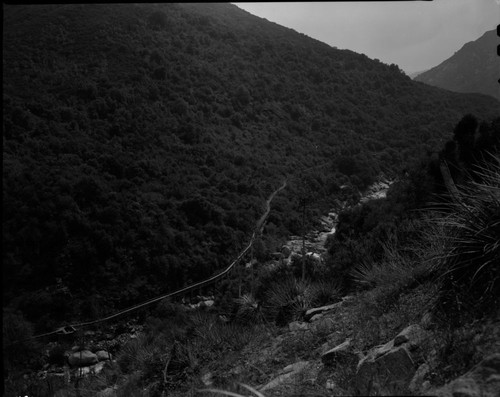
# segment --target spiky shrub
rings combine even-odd
[[[370,263],[364,262],[357,265],[351,272],[353,279],[360,285],[368,288],[389,287],[395,291],[399,291],[412,285],[417,281],[431,273],[434,269],[425,254],[425,251],[415,252],[417,249],[412,249],[409,253],[408,250],[389,243],[384,245],[384,256],[382,261],[377,263]]]
[[[236,314],[236,319],[239,323],[246,324],[255,324],[263,321],[264,317],[259,303],[252,294],[245,294],[235,300],[238,307]]]
[[[469,314],[475,313],[480,314],[498,307],[498,298],[500,294],[500,158],[495,156],[490,165],[478,168],[475,172],[474,179],[458,189],[459,193],[454,202],[448,204],[445,209],[446,213],[437,221],[443,225],[444,234],[437,237],[442,239],[446,247],[440,262],[443,283],[440,308],[445,312],[453,313],[465,311]]]
[[[198,351],[203,359],[212,359],[217,358],[232,350],[237,350],[248,343],[255,334],[252,328],[236,323],[225,323],[212,314],[200,312],[193,315],[194,333],[194,338],[192,342],[194,349]]]
[[[433,215],[427,212],[421,212],[416,219],[407,221],[399,227],[397,234],[383,245],[384,253],[382,260],[376,263],[364,262],[354,267],[350,273],[352,278],[360,288],[373,290],[371,295],[376,305],[386,304],[391,305],[404,292],[418,287],[435,278],[439,271],[438,262],[443,254],[443,241],[441,237],[445,232],[442,225],[436,223]]]
[[[278,325],[285,325],[288,321],[300,318],[304,310],[308,308],[308,283],[290,277],[282,281],[272,284],[266,295],[266,308],[270,317],[275,319]]]
[[[128,387],[132,387],[132,383],[136,383],[142,386],[151,384],[162,378],[162,374],[166,366],[172,360],[172,344],[165,338],[161,335],[154,336],[141,334],[136,338],[125,344],[117,355],[117,362],[120,371],[125,374],[140,374],[134,382],[129,382]]]
[[[313,282],[306,280],[302,280],[291,277],[282,280],[271,285],[266,295],[266,302],[265,306],[269,315],[276,320],[279,325],[283,325],[292,320],[298,320],[302,318],[304,311],[312,307],[328,303],[337,299],[340,295],[339,290],[335,283],[327,281]]]

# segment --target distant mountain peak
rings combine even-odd
[[[490,95],[500,100],[500,85],[497,83],[500,76],[500,61],[496,54],[496,48],[500,41],[496,35],[495,30],[485,32],[479,39],[465,44],[449,58],[433,68],[414,77],[415,80],[431,85],[457,92],[468,93],[480,93]]]

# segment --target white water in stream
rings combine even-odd
[[[322,256],[326,251],[325,244],[329,236],[331,236],[336,232],[336,228],[338,221],[338,214],[335,210],[331,210],[328,214],[320,218],[321,225],[319,230],[313,230],[308,232],[305,237],[305,248],[306,254],[311,256],[319,261],[322,260]],[[360,199],[360,203],[364,203],[371,200],[385,198],[388,190],[393,181],[381,181],[375,183],[370,186]],[[283,245],[282,252],[287,250],[283,247],[287,247],[291,254],[284,259],[286,263],[290,263],[292,256],[302,254],[302,236],[290,236],[289,240]],[[342,203],[340,210],[344,210],[347,206],[346,203]]]

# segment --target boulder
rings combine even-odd
[[[295,321],[289,324],[289,330],[292,332],[301,331],[305,331],[309,329],[309,325],[308,324],[304,322]]]
[[[71,367],[84,367],[98,363],[98,359],[97,355],[88,350],[82,350],[84,351],[75,352],[71,353],[68,358],[68,361]]]
[[[382,350],[382,355],[380,348],[376,354],[371,353],[359,362],[355,380],[357,392],[362,395],[383,395],[406,394],[410,383],[416,371],[415,365],[408,350],[403,346],[388,348],[387,343]]]
[[[324,317],[310,324],[310,327],[312,331],[318,333],[329,334],[334,330],[336,323],[334,319],[329,317]]]
[[[327,312],[329,312],[339,307],[342,303],[343,302],[338,302],[336,303],[320,307],[309,309],[306,311],[304,317],[306,321],[311,321],[312,317],[313,317],[318,314],[323,314]]]
[[[352,344],[350,338],[341,344],[327,351],[321,355],[321,359],[324,365],[331,365],[340,364],[344,365],[347,364],[351,364],[358,361],[360,357],[357,353],[354,352]]]
[[[409,389],[412,393],[416,393],[419,391],[424,389],[423,385],[425,376],[430,373],[430,367],[427,363],[423,363],[425,364],[420,365],[417,370],[409,385]]]
[[[308,366],[309,362],[305,361],[301,361],[293,364],[289,365],[281,370],[279,375],[265,385],[259,388],[260,392],[275,388],[278,386],[291,380],[298,374],[305,370]]]
[[[452,385],[451,389],[453,397],[483,397],[479,386],[473,378],[458,378]]]
[[[108,387],[102,390],[96,394],[96,397],[113,397],[117,395],[116,389],[118,388],[115,386],[112,387]]]
[[[320,313],[313,315],[309,320],[309,322],[313,322],[321,319],[322,317],[323,319],[323,314],[318,314]]]
[[[419,324],[414,324],[409,326],[399,333],[394,339],[394,346],[399,346],[405,343],[410,343],[411,347],[415,347],[419,345],[427,338],[428,334]]]
[[[421,346],[428,337],[429,332],[424,330],[419,324],[412,324],[399,333],[396,337],[388,342],[384,345],[375,347],[369,351],[367,356],[358,363],[356,379],[356,387],[361,394],[402,394],[406,393],[411,389],[416,390],[421,386],[424,377],[429,370],[428,367],[422,366],[418,374],[416,365],[410,352],[421,347]]]
[[[434,325],[435,322],[433,316],[431,312],[428,312],[423,315],[421,320],[420,323],[423,328],[429,330],[427,329],[431,329]]]
[[[92,375],[96,375],[100,373],[103,369],[105,364],[104,362],[100,362],[93,365],[89,366],[78,367],[75,371],[75,375],[79,377],[82,377],[90,374]]]
[[[306,368],[308,364],[308,362],[306,361],[301,361],[293,364],[291,364],[282,369],[280,372],[283,374],[291,372],[299,372]]]
[[[201,380],[205,386],[209,386],[213,385],[214,382],[212,373],[210,372],[206,372],[201,378]]]
[[[410,352],[420,348],[423,343],[427,340],[429,333],[418,324],[414,324],[409,326],[399,333],[396,337],[385,344],[371,349],[367,356],[359,362],[357,367],[356,386],[360,394],[402,394],[406,393],[411,389],[417,390],[421,386],[425,374],[429,371],[428,367],[422,366],[417,374],[417,369],[413,358]]]
[[[426,393],[434,395],[438,397],[500,397],[500,352],[486,357],[470,371],[445,385],[437,389],[432,390],[427,390]]]
[[[108,352],[104,350],[100,350],[95,353],[99,361],[113,360],[112,359],[112,355]]]
[[[288,258],[291,254],[292,253],[289,247],[285,246],[283,246],[281,250],[281,252],[283,256],[283,258]]]

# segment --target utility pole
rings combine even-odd
[[[250,263],[251,281],[251,294],[253,297],[254,291],[254,271],[253,264],[254,266],[253,260],[254,262],[253,247],[253,243],[251,247]]]
[[[306,199],[302,198],[302,227],[302,281],[306,280],[305,279],[305,260],[306,256],[305,247],[305,233],[306,235],[305,226],[305,219]]]

